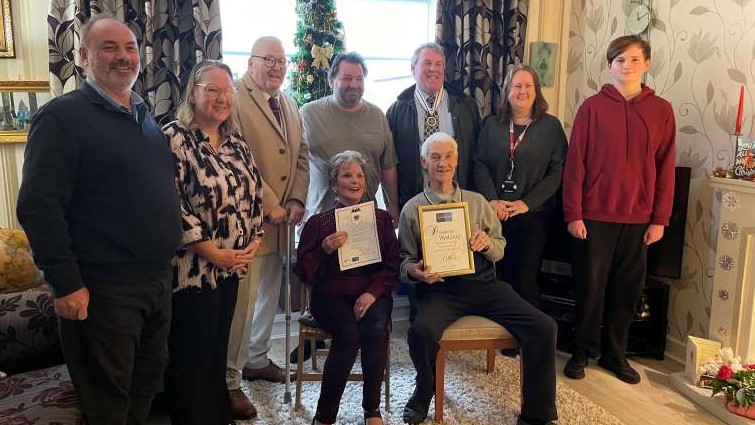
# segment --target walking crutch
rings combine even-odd
[[[286,223],[286,248],[285,287],[285,369],[285,383],[284,404],[290,403],[292,398],[291,396],[290,383],[291,366],[289,357],[290,349],[291,321],[291,283],[290,279],[291,267],[291,225]]]

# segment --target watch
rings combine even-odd
[[[649,26],[651,18],[651,10],[645,5],[641,4],[632,9],[627,19],[625,26],[625,33],[633,35],[638,35],[644,32]]]

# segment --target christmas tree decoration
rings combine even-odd
[[[330,95],[332,91],[327,81],[327,77],[333,57],[344,50],[344,41],[343,25],[337,18],[335,10],[335,0],[297,0],[296,12],[297,16],[297,27],[295,37],[295,45],[297,49],[292,58],[294,66],[288,73],[290,83],[289,91],[299,105]]]

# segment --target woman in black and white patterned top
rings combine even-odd
[[[225,381],[226,353],[239,280],[262,245],[262,184],[251,153],[239,134],[233,117],[234,95],[231,72],[227,65],[214,61],[202,61],[193,68],[176,120],[164,126],[176,164],[176,185],[180,200],[183,223],[183,244],[176,254],[173,265],[173,313],[169,341],[170,360],[166,383],[172,423],[222,425],[232,422],[231,404]]]

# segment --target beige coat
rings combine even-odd
[[[263,211],[266,215],[276,205],[283,207],[286,201],[293,199],[305,205],[309,182],[308,148],[304,139],[301,121],[296,103],[291,97],[281,93],[279,98],[286,128],[287,137],[285,137],[268,105],[266,93],[256,84],[247,72],[235,85],[238,89],[237,96],[237,113],[242,135],[251,149],[263,183]],[[285,246],[285,224],[277,225],[266,223],[263,226],[265,233],[261,255],[279,251]]]

